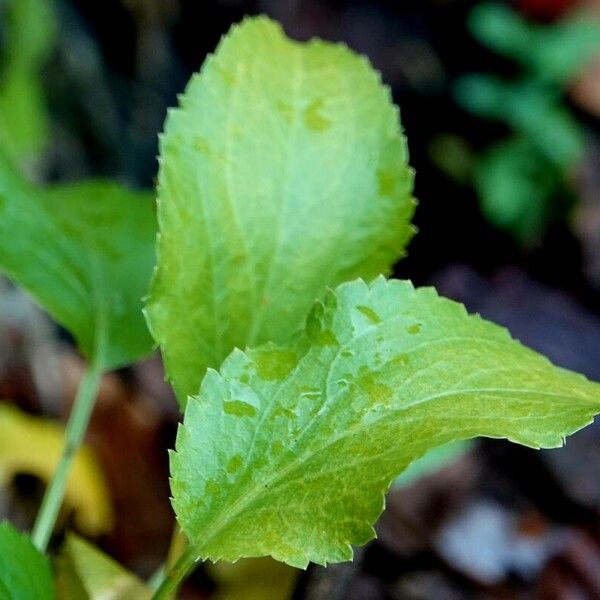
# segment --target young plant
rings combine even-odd
[[[235,560],[268,555],[297,567],[352,559],[352,547],[374,538],[373,524],[383,510],[385,493],[393,479],[424,452],[449,442],[480,436],[504,438],[536,448],[561,446],[565,436],[588,424],[600,410],[600,386],[578,375],[552,366],[546,359],[518,343],[503,329],[467,313],[461,305],[439,297],[432,288],[415,289],[410,282],[384,279],[412,236],[413,180],[396,107],[368,62],[343,46],[314,40],[304,45],[287,39],[276,22],[254,17],[233,28],[190,83],[177,108],[169,113],[160,145],[157,266],[146,305],[147,324],[163,352],[167,372],[185,414],[171,459],[172,503],[188,545],[154,592],[153,599],[169,598],[198,560]],[[153,255],[147,244],[155,223],[144,199],[114,187],[90,206],[79,187],[46,192],[6,179],[0,188],[2,225],[24,236],[12,252],[0,235],[0,264],[74,334],[93,364],[93,377],[84,386],[84,415],[75,426],[80,441],[100,371],[130,362],[150,348],[139,310]],[[95,585],[84,555],[98,566],[107,561],[73,542],[67,548],[69,576],[88,591]],[[47,518],[36,545],[43,549],[54,519]],[[53,269],[22,258],[35,250]],[[33,242],[48,228],[50,243],[42,248]],[[126,578],[143,598],[149,592],[138,580]],[[121,577],[114,563],[109,572]]]
[[[147,288],[154,262],[153,244],[156,222],[151,199],[147,194],[127,191],[114,183],[99,181],[37,189],[25,182],[4,157],[0,156],[0,266],[12,280],[21,285],[62,325],[74,336],[80,349],[89,362],[89,367],[81,383],[67,428],[65,446],[55,474],[47,490],[33,533],[34,543],[42,550],[46,548],[62,502],[70,469],[87,428],[102,373],[130,363],[151,350],[152,343],[141,313],[141,299]]]
[[[412,178],[397,112],[387,91],[366,61],[342,46],[316,41],[301,45],[286,38],[277,24],[259,17],[234,28],[190,84],[176,109],[169,114],[162,139],[158,197],[158,265],[147,307],[150,329],[162,348],[168,374],[186,411],[171,460],[173,507],[190,545],[156,595],[165,598],[198,559],[235,561],[243,557],[268,555],[297,567],[351,559],[353,547],[375,537],[372,526],[384,507],[384,495],[394,477],[428,450],[448,442],[479,436],[501,437],[536,448],[561,446],[565,436],[586,425],[600,409],[600,386],[559,368],[511,339],[508,333],[426,288],[415,290],[409,282],[386,280],[381,274],[403,253],[412,231],[408,223],[413,211]],[[327,287],[360,276],[372,283],[355,280],[326,291]],[[252,350],[236,350],[262,342],[267,344]]]

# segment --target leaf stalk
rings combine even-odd
[[[166,576],[152,596],[151,600],[170,600],[174,595],[187,575],[192,571],[198,560],[198,556],[193,547],[189,545],[183,554],[179,558],[172,568],[168,570]]]
[[[71,468],[76,455],[83,441],[96,400],[102,372],[100,361],[94,361],[88,366],[80,383],[66,429],[65,442],[60,459],[51,481],[47,488],[31,534],[31,539],[40,552],[45,552],[56,522],[64,497]]]

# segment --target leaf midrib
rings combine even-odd
[[[295,165],[294,154],[300,127],[300,110],[299,101],[301,97],[304,80],[304,55],[300,48],[290,45],[290,49],[293,54],[296,66],[292,95],[292,104],[295,114],[287,148],[284,174],[282,178],[283,188],[278,208],[275,244],[267,270],[264,284],[262,290],[259,294],[259,301],[253,315],[252,322],[247,335],[247,346],[256,345],[257,336],[264,317],[265,307],[265,294],[269,293],[274,266],[278,262],[283,240],[282,216],[286,210],[290,195],[291,170]]]
[[[512,394],[533,395],[568,400],[572,395],[519,388],[476,387],[458,390],[454,389],[423,397],[416,401],[408,403],[371,421],[366,425],[362,422],[350,427],[309,453],[304,453],[273,476],[256,482],[244,491],[240,496],[214,523],[207,531],[202,532],[203,545],[207,546],[210,542],[227,524],[235,519],[264,493],[265,488],[272,489],[273,485],[301,466],[340,441],[377,425],[383,421],[392,419],[397,415],[419,405],[448,397],[490,393],[502,395]],[[503,346],[506,340],[501,340],[463,336],[453,336],[438,340],[432,340],[416,345],[405,353],[409,354],[420,348],[436,343],[446,343],[450,341],[468,340]],[[283,382],[278,387],[257,425],[256,432],[252,439],[248,455],[253,456],[255,444],[265,420],[271,412],[283,386]],[[342,350],[378,327],[374,326],[369,328],[339,347],[329,366],[326,382],[329,381],[332,366],[341,354]],[[322,417],[323,413],[316,412],[287,453],[288,455],[313,428],[317,416]],[[338,390],[327,403],[329,409],[335,404],[335,400],[344,390]],[[590,409],[594,403],[586,397],[582,397],[578,400],[589,400]],[[401,315],[394,315],[392,319],[405,318]],[[197,550],[201,556],[201,546]],[[453,387],[461,384],[460,380]],[[543,399],[538,400],[543,403]]]

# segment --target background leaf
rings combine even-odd
[[[493,76],[483,75],[469,75],[461,78],[456,85],[456,96],[459,103],[478,116],[505,122],[514,130],[529,139],[536,149],[561,168],[568,168],[582,158],[585,148],[584,134],[579,124],[559,100],[558,92],[527,82],[508,82]]]
[[[600,409],[600,386],[576,374],[552,366],[547,359],[513,341],[506,330],[467,313],[461,305],[439,297],[432,288],[414,289],[410,283],[379,278],[369,286],[360,281],[342,285],[314,307],[304,334],[285,347],[270,344],[249,352],[234,351],[219,371],[208,370],[198,397],[190,398],[171,462],[173,504],[181,527],[202,559],[233,561],[245,556],[269,555],[295,566],[349,560],[352,556],[351,545],[363,544],[374,536],[372,525],[383,509],[383,496],[393,479],[412,461],[430,449],[454,440],[482,436],[506,438],[532,447],[559,447],[565,436],[586,425]]]
[[[409,486],[421,478],[435,473],[441,469],[455,462],[473,447],[473,442],[469,440],[456,440],[430,450],[422,456],[411,463],[395,480],[392,487],[396,489]]]
[[[565,85],[570,82],[587,64],[600,48],[600,24],[593,14],[575,13],[552,24],[539,25],[527,21],[516,12],[504,4],[489,2],[477,5],[472,11],[469,18],[469,25],[472,33],[481,43],[500,54],[517,61],[527,68],[531,75],[546,83]]]
[[[64,447],[64,429],[52,421],[30,416],[11,405],[0,403],[0,483],[8,483],[18,474],[29,474],[48,482],[53,474]],[[75,511],[75,522],[81,530],[91,535],[99,535],[109,530],[113,524],[112,509],[101,470],[91,450],[84,446],[75,457],[65,496],[66,505]]]
[[[407,164],[407,148],[389,92],[366,61],[342,46],[319,41],[302,44],[288,40],[275,22],[257,17],[233,28],[189,85],[177,109],[169,113],[160,149],[158,268],[147,307],[149,325],[163,352],[167,373],[181,401],[197,391],[206,367],[217,367],[235,346],[242,347],[270,341],[282,342],[302,324],[315,298],[322,295],[326,287],[359,276],[370,278],[387,271],[402,253],[413,232],[409,222],[415,205],[411,195],[413,176]]]
[[[41,84],[41,68],[50,56],[55,40],[56,24],[53,3],[46,0],[7,0],[0,5],[0,16],[5,27],[5,42],[2,67],[0,74],[0,147],[22,166],[28,166],[27,162],[35,158],[47,141],[49,128],[46,104]]]
[[[68,535],[57,564],[57,588],[59,600],[142,600],[150,598],[151,592],[140,579],[112,559],[84,540],[74,535]]]
[[[28,537],[17,531],[11,524],[5,522],[0,524],[0,599],[5,600],[53,600],[55,596],[49,560],[37,551]]]
[[[89,358],[98,361],[105,370],[128,364],[151,350],[152,344],[142,313],[142,297],[146,294],[154,262],[155,215],[151,196],[144,192],[134,192],[108,181],[96,181],[50,187],[46,189],[36,188],[28,184],[11,168],[6,160],[0,160],[0,269],[30,293],[54,318],[74,335],[82,352]]]
[[[515,137],[495,145],[481,156],[475,165],[474,184],[480,198],[482,210],[486,217],[497,226],[512,231],[518,239],[525,241],[539,238],[552,211],[551,206],[552,195],[560,188],[561,178],[551,164],[528,139]]]
[[[238,561],[234,564],[222,562],[207,565],[208,572],[217,585],[217,589],[213,596],[214,600],[292,600],[299,571],[269,558],[252,558]]]

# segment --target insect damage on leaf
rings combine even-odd
[[[341,45],[316,40],[303,44],[287,39],[278,24],[265,18],[252,18],[233,28],[189,85],[177,108],[169,113],[160,145],[158,266],[146,310],[150,328],[163,353],[167,373],[183,406],[188,394],[196,393],[207,367],[218,367],[234,347],[254,346],[269,341],[281,343],[302,325],[315,298],[322,296],[326,288],[360,276],[369,279],[387,271],[402,254],[414,230],[410,224],[415,202],[412,196],[413,174],[408,165],[406,144],[390,94],[368,62]]]
[[[374,536],[372,526],[383,509],[383,496],[394,478],[427,450],[449,442],[480,436],[504,438],[536,448],[561,446],[565,436],[588,424],[600,408],[600,386],[579,375],[553,366],[547,359],[513,340],[507,331],[476,316],[469,316],[461,305],[438,296],[432,288],[414,289],[410,283],[380,277],[368,286],[360,280],[340,286],[313,309],[305,331],[283,347],[268,345],[248,352],[234,351],[217,372],[209,369],[198,396],[190,398],[171,461],[173,504],[180,524],[201,559],[234,561],[242,557],[268,555],[295,566],[305,567],[310,560],[321,564],[351,559],[351,545],[363,544]]]

